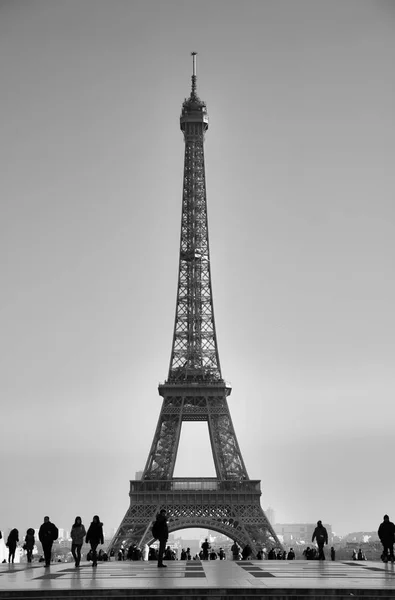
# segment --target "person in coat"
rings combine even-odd
[[[162,508],[156,517],[155,527],[156,531],[156,536],[159,541],[158,562],[157,567],[162,568],[168,566],[163,564],[163,555],[166,547],[166,543],[168,539],[168,530],[166,510]]]
[[[318,560],[325,560],[324,548],[324,544],[328,544],[328,534],[326,528],[322,525],[322,521],[319,520],[315,529],[312,536],[312,541],[313,543],[315,538],[318,546],[319,553]]]
[[[203,554],[203,556],[202,560],[208,560],[209,558],[209,551],[211,548],[211,547],[208,541],[208,539],[207,537],[203,543],[202,543],[201,547]]]
[[[91,547],[92,563],[92,567],[97,567],[97,554],[96,550],[98,545],[104,543],[103,530],[103,523],[101,523],[98,515],[95,515],[88,529],[86,536],[86,543],[90,543]]]
[[[33,551],[35,544],[35,532],[33,528],[28,528],[26,532],[24,548],[26,550],[27,556],[27,562],[30,563],[32,562],[32,557]]]
[[[81,549],[86,535],[86,531],[84,525],[82,524],[82,520],[80,516],[77,516],[73,525],[71,529],[70,536],[72,540],[71,552],[75,561],[75,567],[79,567],[81,559]]]
[[[49,517],[45,515],[44,519],[44,523],[40,526],[39,533],[39,539],[42,545],[44,554],[45,564],[46,567],[50,567],[52,547],[53,543],[58,537],[58,528],[51,522]]]
[[[232,556],[233,560],[236,561],[239,559],[240,553],[240,548],[237,542],[235,540],[231,548]]]
[[[249,559],[252,554],[252,550],[249,544],[246,544],[243,549],[242,552],[242,560],[249,560]]]
[[[8,561],[10,564],[10,562],[14,563],[15,554],[16,550],[17,544],[19,541],[19,534],[18,530],[14,528],[14,530],[13,528],[8,536],[6,545],[8,548],[9,554]]]
[[[383,550],[382,557],[383,562],[388,562],[388,553],[391,562],[394,562],[394,548],[393,548],[395,540],[395,527],[394,523],[390,521],[388,515],[384,515],[383,520],[379,527],[378,531],[378,535],[383,546]]]
[[[290,549],[287,556],[287,560],[294,560],[295,558],[295,553],[293,549],[294,548],[290,548]]]

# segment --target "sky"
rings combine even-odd
[[[273,507],[278,523],[326,522],[338,533],[377,529],[384,512],[395,518],[392,459],[395,409],[395,299],[394,258],[395,116],[394,107],[395,3],[388,1],[256,0],[67,0],[0,0],[0,262],[1,284],[0,317],[0,529],[38,527],[46,513],[60,527],[70,528],[77,514],[87,523],[98,513],[107,531],[119,525],[129,505],[129,482],[145,465],[162,404],[156,387],[168,374],[176,302],[183,165],[183,138],[178,126],[181,104],[190,91],[191,51],[197,51],[198,94],[207,104],[210,124],[205,143],[206,174],[214,309],[223,378],[231,383],[230,411],[249,477],[262,480],[262,508]],[[184,423],[174,476],[215,476],[206,423]]]

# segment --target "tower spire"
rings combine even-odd
[[[196,81],[197,77],[196,72],[196,60],[197,52],[191,52],[191,55],[193,59],[193,67],[192,82],[191,97],[196,97]]]

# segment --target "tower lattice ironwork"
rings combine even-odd
[[[235,540],[243,546],[248,543],[254,552],[271,544],[281,545],[260,504],[260,481],[249,479],[236,436],[227,401],[231,389],[222,378],[218,350],[214,317],[210,265],[204,156],[204,137],[208,127],[207,105],[196,94],[196,53],[192,53],[193,59],[192,90],[189,97],[183,102],[179,125],[184,135],[185,147],[178,289],[172,348],[168,377],[164,384],[159,385],[159,393],[163,398],[162,407],[142,479],[130,482],[130,505],[110,545],[114,551],[134,543],[141,547],[152,542],[151,525],[161,507],[165,507],[169,516],[169,532],[192,527],[205,528],[219,532]],[[173,478],[182,424],[187,421],[207,421],[216,474],[215,478]]]

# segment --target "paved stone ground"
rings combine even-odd
[[[81,563],[80,568],[75,568],[73,563],[54,564],[47,569],[40,564],[26,565],[0,564],[0,598],[11,597],[10,592],[21,592],[17,597],[23,597],[23,593],[36,591],[47,592],[67,590],[70,595],[77,592],[112,590],[167,590],[180,588],[215,590],[232,589],[232,595],[243,590],[262,590],[262,595],[267,596],[269,590],[276,591],[276,598],[281,590],[302,590],[337,590],[350,591],[349,596],[360,596],[360,590],[371,591],[369,597],[395,597],[395,564],[378,562],[282,561],[250,561],[238,562],[217,560],[204,562],[194,561],[187,562],[171,561],[166,569],[158,569],[155,562],[121,562],[99,563],[96,569],[89,563]],[[309,592],[309,598],[314,596]]]

